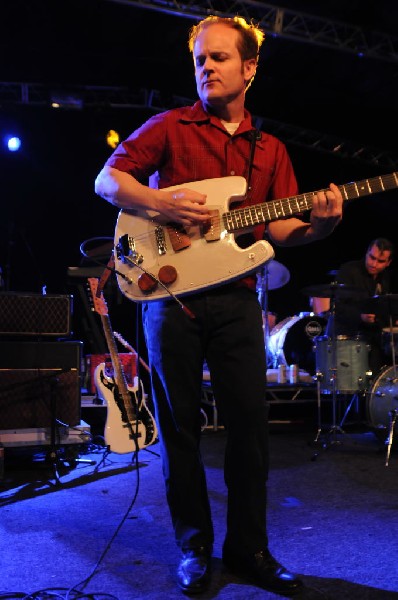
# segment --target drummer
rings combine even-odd
[[[329,316],[327,333],[330,337],[342,335],[350,337],[360,336],[369,346],[369,366],[374,379],[383,366],[391,363],[391,355],[386,349],[383,339],[383,329],[388,328],[392,322],[394,326],[398,323],[397,315],[389,315],[383,302],[377,302],[375,298],[371,302],[367,299],[386,294],[394,293],[392,272],[391,265],[394,253],[394,246],[390,240],[381,237],[373,240],[369,243],[364,257],[358,260],[352,260],[341,265],[336,274],[336,283],[347,286],[347,294],[336,294],[335,303],[335,316],[333,321]]]

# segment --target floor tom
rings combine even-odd
[[[339,394],[354,393],[367,389],[369,381],[369,346],[361,339],[357,337],[353,338],[346,336],[337,336],[335,343],[335,356],[334,358],[333,345],[331,338],[327,336],[321,336],[315,340],[315,352],[316,372],[320,379],[321,392],[326,394],[335,392]],[[335,374],[335,384],[332,382]]]

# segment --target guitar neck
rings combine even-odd
[[[295,196],[254,205],[229,211],[222,215],[224,226],[227,231],[232,232],[257,225],[291,216],[312,209],[313,205],[313,200],[317,192],[310,192]],[[352,182],[338,186],[345,201],[373,194],[391,190],[398,187],[398,172],[394,172],[387,175],[362,180],[358,182]]]
[[[120,359],[110,320],[109,316],[104,314],[100,315],[109,351],[114,372],[114,378],[123,401],[127,416],[130,422],[136,418],[132,407],[128,385],[122,368]]]

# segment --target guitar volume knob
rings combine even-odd
[[[177,278],[177,271],[174,266],[169,265],[165,265],[160,268],[160,269],[158,273],[158,277],[161,282],[165,285],[169,285],[175,282]]]

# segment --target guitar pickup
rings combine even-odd
[[[138,253],[136,250],[134,238],[128,235],[129,234],[125,234],[119,238],[119,241],[115,248],[116,250],[117,258],[123,262],[128,263],[133,262],[137,264],[141,264],[144,259],[143,255]]]
[[[202,232],[203,236],[207,242],[218,241],[221,237],[221,220],[218,209],[210,209],[209,211],[210,215],[210,219],[202,226]]]

